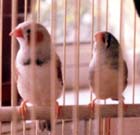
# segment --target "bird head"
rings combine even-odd
[[[94,44],[95,48],[102,49],[106,49],[118,47],[119,44],[117,40],[111,33],[107,32],[97,32],[94,37],[94,42],[95,40]]]
[[[11,31],[9,35],[12,36],[14,36],[18,41],[21,47],[22,46],[30,46],[32,43],[37,47],[44,45],[45,47],[46,45],[50,46],[51,42],[50,34],[48,32],[45,27],[40,24],[34,22],[28,21],[24,21],[26,22],[20,23],[12,32]]]

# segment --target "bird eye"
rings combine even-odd
[[[29,34],[31,33],[31,30],[29,29],[28,28],[26,32]]]

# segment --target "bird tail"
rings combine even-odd
[[[51,135],[51,124],[49,120],[39,120],[38,125],[38,134],[41,135]]]

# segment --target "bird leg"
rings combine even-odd
[[[119,103],[119,104],[123,106],[121,107],[125,110],[123,111],[126,112],[128,107],[124,102],[124,100],[120,100]]]
[[[125,99],[122,95],[121,98],[119,100],[119,104],[123,106],[121,107],[125,110],[123,111],[126,112],[128,107],[127,106],[124,102],[124,98]]]
[[[58,102],[56,100],[56,107],[55,105],[56,114],[56,118],[58,118],[60,116],[61,112],[61,108]]]
[[[111,130],[111,118],[109,117],[107,118],[105,118],[105,135],[110,135],[111,133],[110,134]]]
[[[20,114],[23,120],[24,119],[25,119],[26,114],[27,110],[27,104],[26,106],[27,101],[25,100],[24,99],[21,103],[19,108],[18,111]]]
[[[89,108],[93,113],[94,111],[95,105],[96,97],[92,102],[88,104]]]
[[[112,98],[112,100],[115,100],[119,102],[119,105],[123,105],[121,106],[123,107],[125,112],[127,111],[127,106],[124,102],[124,98],[125,99],[122,95],[121,98],[117,99],[119,98]]]

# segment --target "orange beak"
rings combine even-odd
[[[103,33],[101,31],[99,34],[98,32],[95,36],[95,39],[99,41],[102,41],[103,39]]]
[[[23,38],[24,37],[23,34],[22,29],[18,28],[19,29],[16,29],[9,33],[10,36],[20,37]]]

